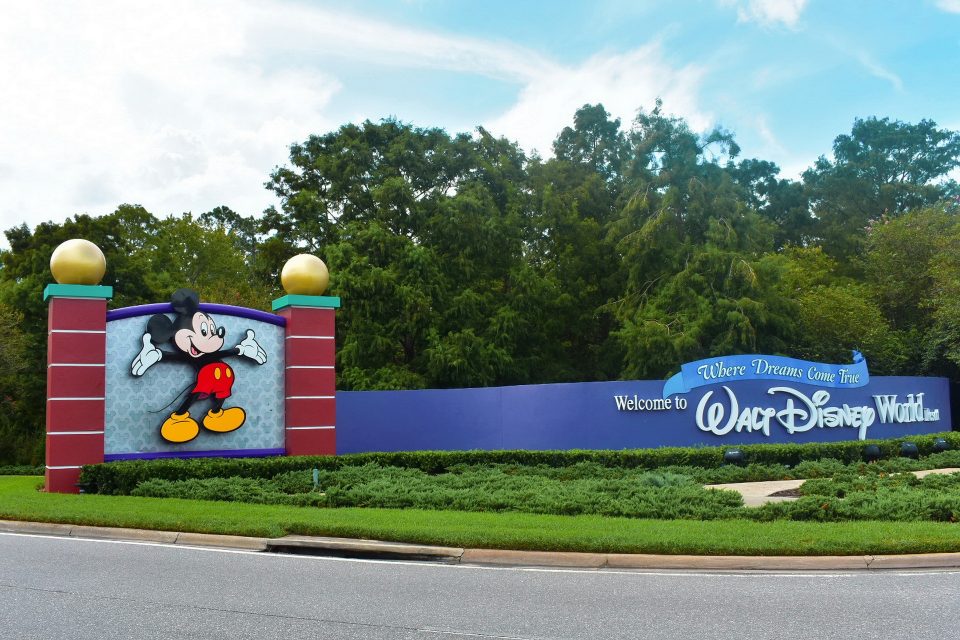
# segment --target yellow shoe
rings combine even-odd
[[[223,433],[235,430],[241,426],[245,420],[245,411],[237,406],[214,412],[211,409],[203,419],[203,424],[205,428],[211,431]]]
[[[196,421],[187,412],[180,414],[174,413],[165,421],[161,427],[161,436],[169,442],[176,443],[182,443],[187,442],[195,438],[199,432],[199,427]]]

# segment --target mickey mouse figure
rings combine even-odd
[[[256,340],[254,332],[248,329],[244,340],[231,349],[223,350],[225,329],[217,326],[215,321],[210,315],[199,310],[199,296],[194,290],[180,288],[170,297],[176,318],[172,321],[165,314],[156,314],[148,320],[147,331],[142,337],[142,349],[131,364],[132,375],[140,377],[152,366],[161,360],[189,363],[196,371],[196,381],[190,392],[180,405],[161,425],[161,436],[170,443],[183,443],[193,439],[199,434],[199,425],[189,412],[190,407],[199,400],[213,398],[213,405],[202,420],[203,426],[210,431],[224,433],[238,429],[245,422],[246,412],[240,407],[223,408],[223,404],[230,395],[235,376],[233,369],[223,361],[229,357],[245,356],[260,365],[266,362],[266,353]],[[158,347],[169,340],[175,351],[162,350]]]

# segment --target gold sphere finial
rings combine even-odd
[[[50,266],[54,278],[59,284],[98,285],[105,274],[106,262],[104,255],[98,246],[86,239],[72,239],[64,242],[57,247],[51,255]]]
[[[289,259],[284,266],[281,273],[281,283],[286,292],[293,295],[313,295],[318,296],[324,293],[329,283],[329,272],[323,261],[318,257],[308,254],[299,254]]]

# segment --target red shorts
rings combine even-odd
[[[197,374],[197,382],[191,393],[198,393],[205,397],[214,396],[219,399],[224,399],[230,396],[234,377],[232,369],[224,363],[220,362],[216,362],[203,366]]]

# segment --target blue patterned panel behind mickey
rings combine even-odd
[[[195,439],[200,431],[200,425],[190,413],[190,408],[200,400],[210,399],[213,403],[202,420],[203,427],[211,432],[224,433],[236,430],[245,423],[246,411],[238,406],[223,408],[224,403],[230,397],[236,373],[224,360],[233,357],[246,357],[260,365],[267,361],[266,353],[256,340],[254,331],[247,329],[245,338],[232,348],[225,349],[225,328],[218,325],[212,316],[199,310],[199,295],[190,289],[178,289],[171,298],[176,317],[172,320],[162,313],[152,316],[142,337],[142,348],[131,363],[131,374],[142,377],[150,367],[162,361],[186,362],[194,368],[197,377],[194,383],[181,391],[177,398],[186,393],[185,397],[160,427],[160,433],[164,440],[174,443],[183,443]],[[172,350],[159,348],[168,342]]]

